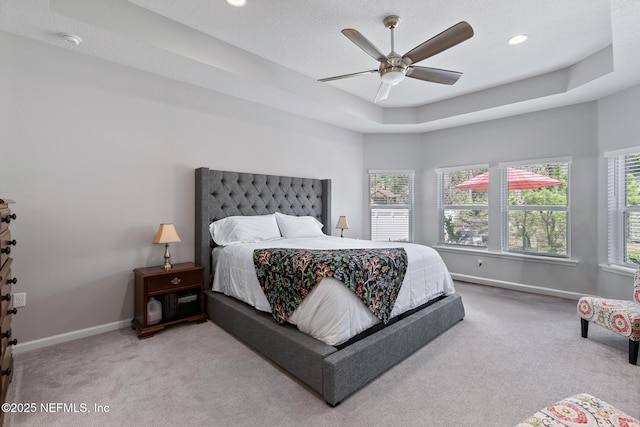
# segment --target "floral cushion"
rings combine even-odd
[[[570,426],[597,427],[640,427],[640,421],[626,414],[620,410],[597,398],[588,394],[583,393],[570,397],[546,407],[537,412],[515,427],[529,427],[533,426],[548,427],[566,427]]]
[[[582,297],[578,303],[577,309],[580,317],[584,319],[602,326],[634,341],[640,341],[640,305],[634,301],[607,299],[592,297]]]

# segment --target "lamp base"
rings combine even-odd
[[[164,260],[164,264],[160,267],[165,271],[167,271],[172,269],[172,265],[170,262],[169,245],[167,242],[165,245]]]

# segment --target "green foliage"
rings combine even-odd
[[[525,206],[530,210],[511,210],[509,214],[510,226],[510,238],[509,247],[528,252],[537,252],[563,255],[567,253],[567,213],[563,211],[556,211],[545,208],[553,206],[568,206],[568,175],[564,163],[537,165],[526,169],[559,180],[560,184],[537,189],[519,190],[509,190],[509,206]]]
[[[637,178],[634,174],[628,173],[626,179],[626,202],[627,206],[640,206],[640,184]]]
[[[449,243],[457,243],[460,241],[462,232],[458,231],[455,231],[455,227],[453,218],[452,214],[445,217],[445,234],[446,232],[445,240]]]
[[[637,265],[640,265],[640,249],[632,249],[628,248],[627,251],[626,262]]]
[[[445,211],[444,230],[445,234],[444,238],[446,243],[479,246],[486,246],[488,233],[488,211],[484,209],[481,210],[461,209],[459,210],[449,210]]]

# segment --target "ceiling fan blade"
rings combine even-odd
[[[320,79],[317,81],[324,82],[341,79],[355,76],[360,75],[376,73],[379,71],[376,69],[372,70],[370,70],[366,71],[353,73],[342,75],[336,76]]]
[[[378,50],[368,39],[364,37],[361,33],[354,29],[343,29],[341,32],[349,39],[360,48],[369,55],[375,59],[380,62],[387,62],[387,57]]]
[[[411,66],[407,68],[406,76],[408,77],[431,82],[443,84],[452,85],[462,76],[461,72],[440,69],[428,67]]]
[[[375,100],[376,103],[380,101],[382,101],[388,98],[392,85],[393,84],[382,82],[381,81]]]
[[[416,47],[404,55],[402,60],[407,65],[419,62],[427,58],[437,54],[458,44],[472,37],[475,34],[472,28],[466,21],[462,21],[447,29]]]

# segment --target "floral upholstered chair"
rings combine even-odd
[[[589,321],[611,330],[629,339],[629,363],[636,365],[638,358],[638,353],[640,341],[640,269],[635,273],[633,295],[633,300],[622,300],[608,299],[586,296],[580,299],[577,307],[579,316],[581,317],[581,327],[582,337],[587,338]]]
[[[515,427],[574,427],[578,426],[587,427],[636,427],[640,426],[640,421],[626,414],[620,410],[596,397],[585,393],[581,393],[562,400],[540,410]]]

